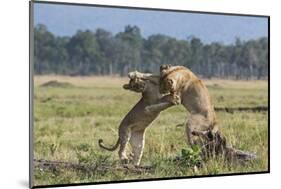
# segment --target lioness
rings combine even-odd
[[[128,75],[130,79],[129,84],[126,84],[122,87],[127,90],[133,91],[138,93],[142,93],[142,97],[139,101],[128,113],[121,122],[119,129],[119,137],[116,143],[113,147],[106,147],[102,144],[103,140],[99,138],[99,146],[107,150],[113,151],[117,149],[120,144],[119,152],[119,156],[122,163],[128,163],[128,158],[126,148],[129,141],[132,147],[133,165],[139,165],[141,160],[142,155],[144,146],[144,140],[145,130],[159,114],[163,110],[173,105],[173,103],[169,103],[167,99],[162,97],[159,91],[159,76],[154,76],[151,74],[145,74],[138,72],[130,72]],[[167,102],[162,107],[157,109],[157,111],[149,112],[144,111],[146,107],[152,104],[157,104],[163,102]],[[145,77],[145,79],[138,77],[139,76]]]
[[[161,65],[160,70],[159,93],[164,94],[170,93],[162,98],[166,98],[158,104],[156,104],[146,107],[146,112],[153,112],[161,110],[167,106],[167,104],[182,104],[190,114],[190,115],[186,124],[186,134],[189,144],[192,145],[196,144],[202,146],[205,153],[210,154],[217,153],[224,153],[227,158],[231,158],[247,160],[256,158],[256,156],[252,154],[238,150],[236,150],[226,143],[226,139],[220,132],[217,124],[215,111],[211,101],[209,93],[207,88],[200,79],[187,68],[182,66],[175,66]],[[144,74],[143,76],[138,78],[148,79]]]

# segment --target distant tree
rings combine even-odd
[[[95,32],[89,30],[79,31],[71,37],[61,37],[53,35],[44,25],[40,24],[35,26],[34,31],[34,70],[35,74],[48,74],[52,73],[57,74],[82,75],[101,74],[106,75],[118,74],[124,76],[130,71],[135,70],[158,73],[161,64],[182,65],[186,66],[199,75],[210,78],[215,77],[243,79],[250,79],[255,78],[259,79],[266,78],[268,74],[268,38],[264,37],[254,40],[243,41],[237,37],[234,44],[225,45],[221,43],[215,42],[208,44],[204,44],[200,39],[193,36],[185,40],[181,40],[160,34],[155,34],[143,39],[140,29],[136,26],[126,26],[123,31],[113,35],[109,32],[99,27]]]
[[[203,65],[206,63],[203,63],[203,47],[204,47],[200,39],[195,37],[192,37],[190,43],[191,55],[191,59],[192,63],[195,67],[194,68],[195,72],[199,74],[202,73],[205,68],[206,65]]]
[[[68,43],[70,39],[69,37],[56,37],[56,42],[54,48],[54,61],[53,68],[50,68],[57,74],[66,74],[69,72],[68,67],[69,55],[67,51],[66,46]]]
[[[101,59],[100,59],[102,66],[102,73],[112,75],[113,73],[113,67],[116,51],[116,49],[114,41],[115,40],[110,32],[105,31],[107,30],[102,29],[98,28],[100,29],[97,29],[95,34],[97,42],[99,46]]]
[[[87,75],[91,73],[101,74],[102,70],[102,65],[100,64],[101,60],[101,56],[99,46],[98,44],[94,33],[88,30],[84,31],[78,31],[70,40],[66,47],[69,55],[69,61],[72,72],[72,74],[76,74]]]
[[[126,56],[125,60],[124,57],[120,63],[119,61],[119,63],[121,70],[121,75],[126,75],[128,71],[138,69],[140,66],[141,58],[142,38],[140,31],[140,29],[136,26],[132,26],[128,25],[127,27],[126,25],[124,32],[121,32],[116,35],[116,37],[119,41],[120,39],[119,43],[123,43],[122,46],[123,51],[122,53],[125,58]]]
[[[56,52],[54,48],[56,42],[55,37],[52,33],[47,30],[46,26],[39,24],[34,29],[34,69],[36,74],[44,74],[49,73],[54,71],[55,65],[55,54]]]
[[[166,61],[164,57],[164,53],[163,49],[165,45],[169,39],[170,38],[164,35],[156,34],[158,35],[153,35],[149,36],[147,40],[144,41],[144,44],[142,52],[142,58],[144,66],[143,66],[145,70],[147,70],[151,72],[158,72],[159,70],[160,65],[163,64],[167,63],[167,59]]]
[[[258,48],[255,49],[256,53],[258,56],[258,63],[256,68],[257,70],[257,79],[261,79],[262,77],[266,77],[268,74],[268,38],[264,37],[262,38],[261,38],[257,41],[258,45]]]

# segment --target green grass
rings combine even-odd
[[[88,78],[53,76],[35,77],[34,112],[34,158],[41,159],[93,164],[105,164],[112,167],[120,167],[117,152],[110,152],[100,149],[97,142],[102,137],[107,145],[113,145],[117,139],[117,132],[120,121],[139,99],[140,94],[123,90],[122,85],[127,82],[127,78],[86,77]],[[254,152],[259,156],[259,160],[243,165],[236,164],[231,165],[225,162],[222,158],[208,159],[195,171],[184,163],[171,160],[182,154],[182,149],[187,149],[184,127],[175,127],[187,121],[187,114],[185,109],[180,106],[176,106],[164,111],[151,125],[146,132],[146,144],[141,165],[152,165],[155,169],[151,172],[136,173],[117,170],[99,171],[89,173],[64,169],[57,171],[50,171],[35,169],[34,174],[34,185],[64,184],[75,183],[154,178],[173,177],[229,173],[266,171],[268,166],[268,131],[268,112],[236,112],[232,114],[223,112],[217,112],[220,127],[229,142],[239,149]],[[267,83],[263,81],[230,81],[216,80],[206,82],[216,107],[236,107],[267,106]],[[51,80],[72,83],[67,87],[43,87],[39,85]]]

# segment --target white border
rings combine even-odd
[[[29,68],[28,63],[28,38],[29,34],[28,23],[29,13],[27,0],[10,0],[1,2],[0,19],[1,26],[0,35],[1,58],[0,79],[1,84],[0,109],[1,114],[0,122],[1,134],[0,139],[1,151],[0,168],[1,188],[28,188],[28,109],[29,105],[28,98],[28,73]],[[279,117],[279,113],[281,90],[279,81],[281,74],[279,73],[281,69],[280,54],[281,49],[280,45],[281,27],[280,23],[281,13],[278,1],[272,0],[257,0],[253,1],[237,0],[174,0],[172,1],[156,0],[68,0],[68,2],[101,4],[142,7],[162,8],[204,11],[215,12],[224,12],[254,14],[271,15],[271,105],[271,174],[204,178],[162,181],[143,182],[84,186],[78,188],[103,188],[107,189],[112,188],[116,189],[133,187],[137,189],[146,187],[167,189],[174,188],[226,188],[230,189],[235,188],[261,188],[263,189],[272,185],[279,185],[280,173],[281,168],[280,163],[280,136],[281,130]]]

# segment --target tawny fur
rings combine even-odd
[[[186,125],[186,132],[190,145],[194,144],[194,138],[198,138],[195,134],[210,132],[215,133],[218,131],[218,127],[216,123],[216,117],[215,113],[208,90],[201,80],[191,71],[189,69],[182,66],[174,66],[168,67],[166,66],[165,68],[161,67],[160,80],[160,85],[159,89],[161,93],[169,93],[170,98],[168,98],[172,104],[178,104],[180,103],[187,109],[190,114],[188,121]],[[149,109],[153,109],[153,106],[147,108]]]
[[[164,65],[160,67],[160,71],[159,92],[165,94],[165,93],[170,93],[162,98],[168,100],[167,104],[182,104],[190,114],[186,126],[186,132],[187,140],[190,145],[196,144],[201,146],[206,153],[210,154],[217,153],[215,154],[221,153],[225,154],[226,158],[232,159],[235,156],[242,159],[246,159],[255,158],[255,155],[234,149],[227,143],[225,138],[220,131],[216,120],[216,116],[207,87],[203,83],[195,74],[187,68],[182,66],[170,66]],[[152,112],[167,106],[163,101],[161,103],[149,106],[146,108],[147,112]]]
[[[159,76],[154,76],[150,74],[145,74],[138,72],[130,72],[128,75],[130,79],[130,83],[123,86],[124,89],[132,91],[141,93],[142,97],[139,101],[128,113],[120,123],[118,134],[120,134],[116,143],[113,147],[106,147],[102,144],[103,142],[101,138],[99,141],[99,146],[107,150],[114,151],[120,146],[119,151],[119,157],[122,162],[127,163],[129,159],[128,156],[128,152],[127,147],[129,142],[132,148],[132,159],[134,165],[139,165],[142,157],[145,140],[144,140],[146,128],[154,121],[161,111],[173,105],[172,103],[166,103],[166,105],[156,111],[147,112],[145,108],[150,105],[160,103],[163,101],[167,101],[167,99],[163,98],[159,91]],[[144,77],[147,79],[140,79],[140,77]]]
[[[188,143],[192,145],[194,144],[198,144],[205,148],[207,153],[211,152],[220,153],[225,153],[227,158],[238,157],[244,160],[247,159],[251,160],[257,158],[253,154],[237,150],[231,147],[226,145],[226,141],[220,132],[216,121],[216,117],[213,105],[212,105],[209,93],[206,87],[201,80],[196,77],[190,70],[182,66],[161,66],[161,71],[160,76],[135,71],[128,74],[130,80],[129,84],[125,84],[123,87],[124,89],[142,93],[142,97],[140,100],[123,119],[119,127],[119,136],[115,145],[110,148],[102,145],[102,141],[100,138],[99,143],[100,147],[111,151],[116,150],[120,145],[119,152],[119,156],[122,162],[128,162],[127,150],[127,146],[130,141],[133,153],[133,162],[136,166],[140,164],[144,146],[144,138],[145,130],[159,114],[162,111],[176,104],[182,104],[188,111],[190,115],[186,124],[186,134]],[[161,94],[170,93],[170,94],[164,96]]]

